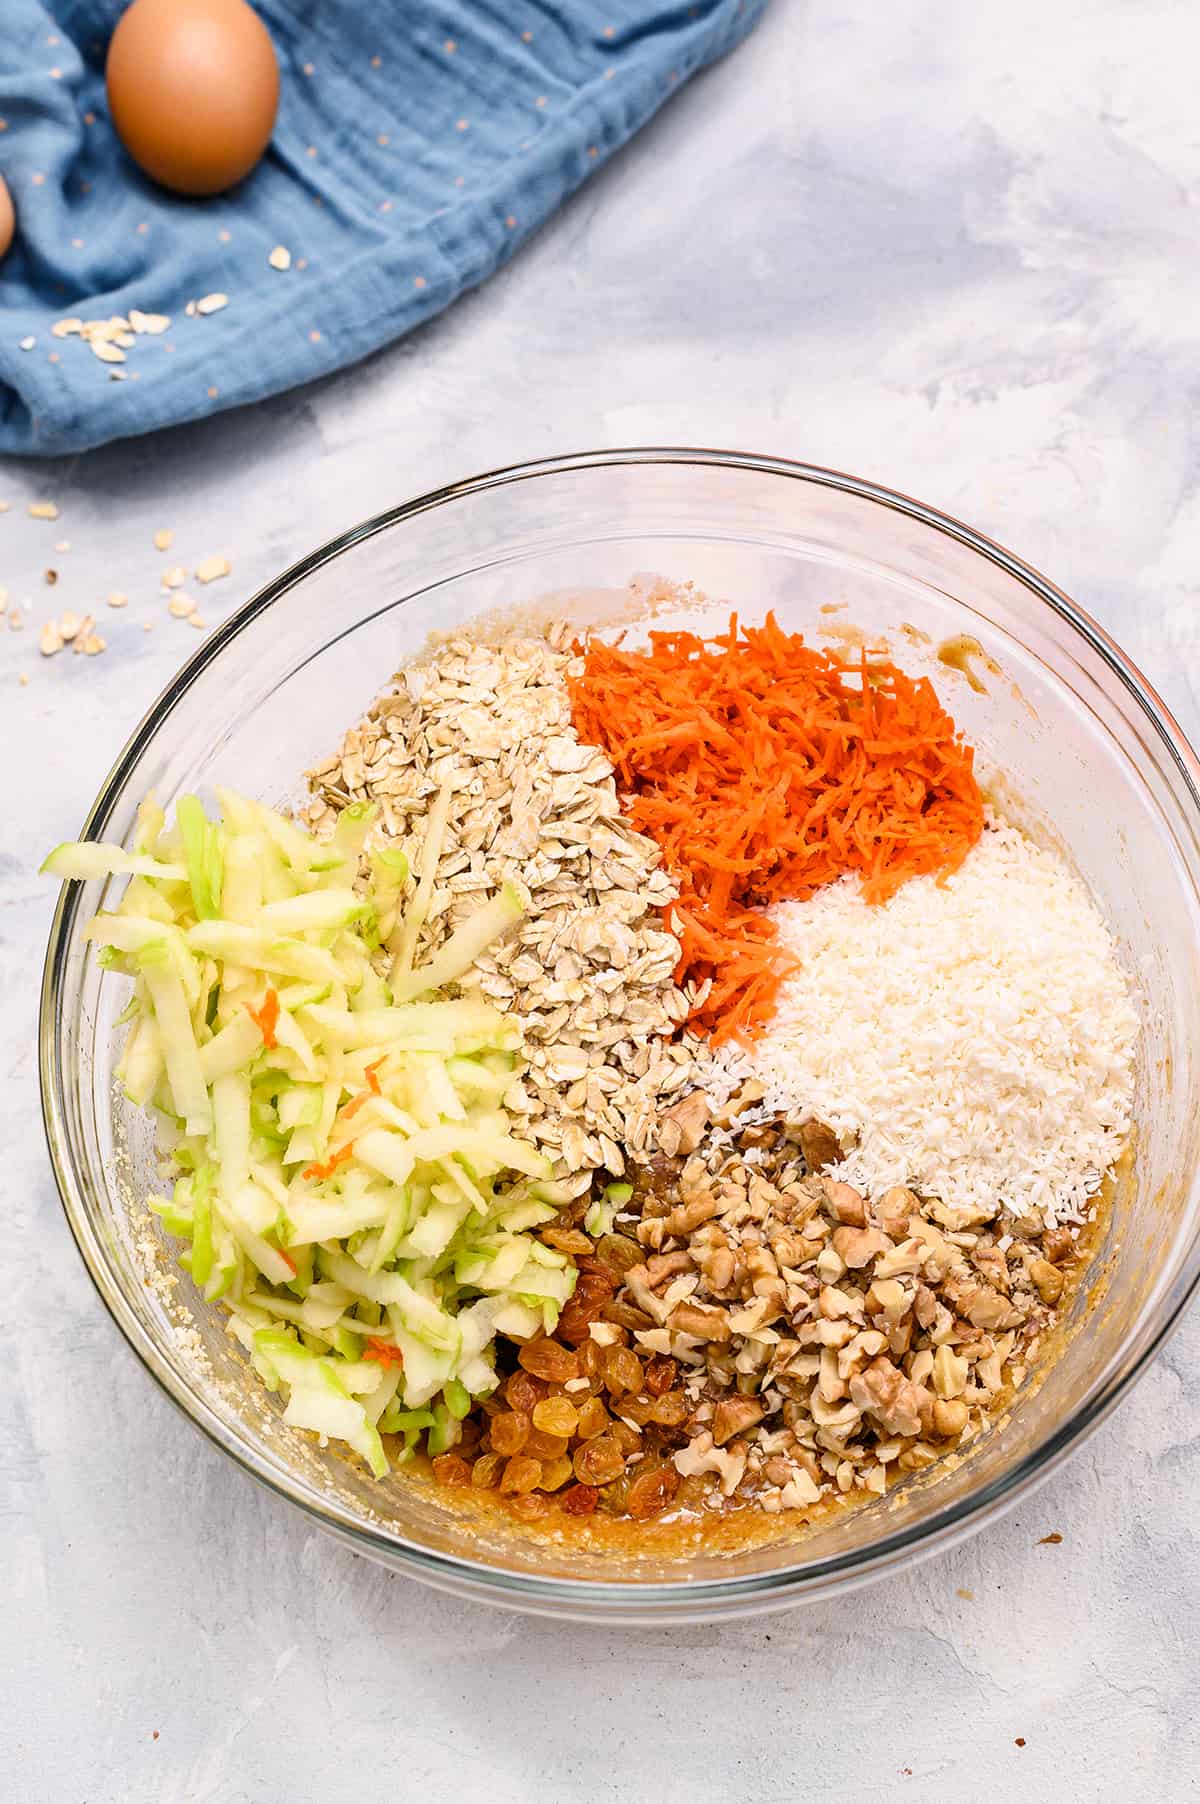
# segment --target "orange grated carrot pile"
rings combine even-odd
[[[611,759],[632,825],[656,839],[681,895],[665,912],[683,947],[677,981],[712,982],[689,1023],[718,1042],[766,1023],[787,968],[764,910],[777,901],[803,899],[848,871],[861,875],[866,900],[883,903],[911,876],[954,871],[983,831],[983,804],[973,772],[973,756],[926,678],[914,679],[865,649],[855,661],[807,646],[799,634],[784,634],[771,614],[760,628],[740,628],[735,614],[726,633],[708,641],[687,632],[651,633],[649,650],[631,651],[593,639],[577,649],[585,661],[582,676],[569,679],[574,723],[581,739],[599,745]]]

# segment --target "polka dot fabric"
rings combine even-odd
[[[356,0],[335,6],[259,0],[279,56],[282,84],[279,118],[268,155],[249,179],[225,197],[202,203],[170,197],[147,181],[126,157],[110,125],[103,81],[105,48],[123,8],[119,0],[75,0],[64,22],[34,0],[7,0],[0,46],[0,165],[17,207],[18,238],[0,269],[0,452],[50,455],[74,451],[260,399],[353,362],[410,330],[483,280],[697,70],[734,47],[757,20],[766,0],[697,0],[688,6],[629,0],[434,0],[394,7]],[[135,338],[120,366],[101,361],[80,337],[55,338],[56,321],[128,316],[130,309],[171,316],[169,333]],[[230,304],[209,316],[184,314],[187,301],[227,293]],[[279,244],[292,253],[286,272],[267,263]]]

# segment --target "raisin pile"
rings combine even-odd
[[[431,1460],[439,1484],[499,1492],[518,1519],[533,1520],[558,1510],[582,1517],[599,1510],[636,1520],[652,1519],[673,1504],[697,1506],[711,1487],[710,1480],[681,1479],[671,1456],[689,1439],[685,1425],[693,1408],[681,1387],[678,1361],[665,1355],[639,1356],[631,1344],[634,1329],[646,1319],[615,1298],[625,1271],[642,1260],[642,1250],[634,1240],[610,1233],[580,1258],[575,1292],[563,1309],[554,1334],[516,1347],[516,1366],[462,1424],[457,1446]]]

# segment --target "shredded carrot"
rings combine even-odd
[[[363,1359],[379,1363],[385,1367],[397,1365],[403,1368],[404,1361],[401,1349],[394,1344],[376,1337],[368,1338],[367,1348],[363,1355]]]
[[[386,1054],[365,1068],[367,1088],[356,1095],[339,1111],[338,1117],[339,1123],[351,1119],[372,1096],[381,1096],[381,1089],[377,1075],[378,1069],[385,1062]]]
[[[305,1167],[301,1173],[302,1179],[327,1179],[342,1164],[348,1160],[352,1153],[354,1142],[350,1141],[323,1162],[314,1162]]]
[[[272,1049],[277,1045],[275,1031],[280,1012],[278,997],[274,988],[268,988],[262,1005],[257,1009],[247,1004],[248,1012],[260,1030],[265,1048]]]
[[[289,1269],[294,1277],[297,1273],[297,1267],[295,1262],[286,1251],[277,1248],[280,1257]]]
[[[595,640],[575,649],[585,658],[582,674],[569,680],[574,722],[580,738],[599,745],[612,760],[631,823],[657,841],[681,894],[664,912],[682,947],[676,980],[701,986],[690,1024],[718,1042],[763,1024],[772,1013],[776,991],[787,970],[765,909],[782,899],[803,899],[847,872],[859,874],[868,902],[885,902],[910,876],[955,870],[983,829],[982,799],[973,773],[973,756],[926,678],[914,679],[864,648],[855,660],[810,647],[769,616],[761,627],[741,629],[734,615],[727,632],[709,641],[687,632],[651,633],[649,651],[631,651]]]

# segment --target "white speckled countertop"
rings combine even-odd
[[[72,834],[125,735],[193,645],[192,630],[166,616],[152,531],[171,526],[180,563],[224,550],[235,573],[202,596],[214,621],[290,560],[351,521],[449,478],[525,457],[631,442],[722,444],[830,463],[918,494],[1011,545],[1077,597],[1119,638],[1196,734],[1200,543],[1197,14],[1190,0],[1011,0],[1003,7],[868,0],[779,0],[740,53],[695,83],[493,283],[434,326],[355,371],[249,412],[55,466],[7,466],[0,478],[0,583],[34,603],[25,634],[0,632],[0,737],[7,801],[0,847],[0,1133],[7,1232],[0,1349],[0,1796],[62,1804],[242,1804],[369,1795],[563,1804],[880,1798],[1171,1801],[1192,1796],[1200,1760],[1200,1512],[1200,1315],[1194,1314],[1116,1415],[1031,1503],[950,1554],[844,1600],[749,1625],[625,1634],[531,1622],[449,1601],[348,1555],[243,1476],[173,1411],[123,1345],[92,1292],[61,1215],[40,1137],[35,1066],[36,985],[54,895],[32,872],[45,847]],[[102,609],[103,657],[39,659],[35,627],[55,608],[85,610],[112,588],[132,596],[123,614]],[[29,520],[26,502],[56,500],[58,523]]]

